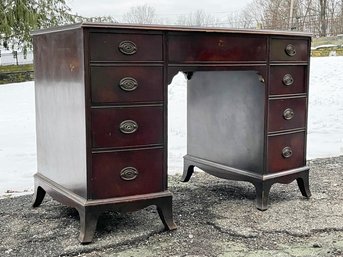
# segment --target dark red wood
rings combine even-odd
[[[115,33],[116,31],[113,31],[114,33],[90,33],[90,61],[98,61],[102,62],[115,61],[162,61],[162,36],[160,35],[129,34]],[[119,49],[119,44],[124,41],[130,41],[134,43],[137,47],[137,53],[130,55],[123,54]]]
[[[297,168],[306,165],[305,161],[304,150],[304,145],[305,135],[304,131],[299,133],[293,133],[284,135],[276,136],[272,136],[268,137],[268,172],[271,173],[275,172],[284,171],[291,169]],[[292,156],[288,158],[284,158],[282,154],[282,150],[286,147],[290,147],[292,150]]]
[[[103,199],[115,197],[127,196],[159,192],[164,190],[162,183],[162,174],[161,172],[163,164],[163,149],[149,149],[147,150],[141,150],[123,151],[107,153],[99,153],[93,154],[92,172],[91,179],[91,199]],[[133,167],[137,169],[138,173],[136,179],[128,181],[121,178],[120,171],[127,167]]]
[[[272,39],[271,42],[271,48],[270,57],[271,61],[277,61],[275,62],[286,61],[292,62],[296,61],[300,61],[307,62],[309,57],[308,56],[308,47],[307,40],[299,39],[288,38],[286,39]],[[290,44],[291,44],[295,47],[296,53],[294,56],[289,56],[286,52],[286,47]]]
[[[214,34],[209,37],[208,34],[202,33],[192,34],[192,40],[190,40],[189,35],[181,33],[169,36],[168,48],[169,56],[169,62],[173,63],[196,62],[209,62],[211,61],[216,62],[225,61],[229,62],[240,61],[266,61],[267,56],[266,53],[266,44],[267,38],[262,36],[258,37],[254,37],[243,35],[230,35]]]
[[[270,95],[294,94],[301,94],[306,93],[306,86],[305,79],[307,75],[306,70],[307,72],[307,66],[289,66],[284,65],[280,66],[271,66],[270,71],[270,86],[269,91]],[[293,84],[289,85],[285,85],[283,82],[283,79],[286,74],[290,74],[293,79]]]
[[[92,109],[92,140],[94,148],[117,147],[137,147],[155,144],[163,144],[163,107],[161,106],[148,107],[144,106],[136,107],[127,106],[123,107],[103,108]],[[126,134],[120,131],[120,123],[126,120],[134,120],[138,125],[137,131],[131,134]]]
[[[162,67],[154,67],[110,66],[96,66],[91,68],[91,89],[92,101],[94,104],[123,103],[133,103],[163,101],[163,87],[160,86],[163,84],[163,76]],[[119,87],[120,82],[124,77],[129,77],[133,78],[137,81],[138,85],[136,89],[132,91],[125,91]]]
[[[293,98],[287,99],[289,98],[274,99],[269,101],[269,115],[268,130],[269,132],[285,130],[289,129],[304,128],[306,124],[306,97],[300,98]],[[292,109],[295,115],[290,120],[286,120],[283,115],[284,115],[284,111],[289,108]]]

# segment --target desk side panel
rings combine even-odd
[[[84,71],[83,34],[81,29],[77,29],[53,33],[36,35],[33,39],[34,47],[35,83],[36,111],[37,147],[37,154],[38,172],[62,186],[81,196],[86,198],[86,177],[87,173],[86,156],[86,133]]]

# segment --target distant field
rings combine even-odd
[[[335,45],[343,45],[343,36],[338,37],[336,36],[332,37],[330,37],[314,38],[312,40],[312,47],[316,47],[320,45],[334,44]]]

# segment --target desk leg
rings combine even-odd
[[[308,198],[311,197],[311,193],[309,187],[309,171],[305,172],[304,171],[298,179],[297,177],[297,183],[300,190],[303,196]]]
[[[191,165],[189,161],[185,159],[184,160],[184,165],[183,174],[181,180],[183,182],[188,182],[190,179],[194,171],[194,165]]]
[[[40,205],[42,202],[46,194],[46,192],[41,186],[37,185],[35,185],[34,193],[33,198],[33,202],[32,207],[36,207],[40,206]]]
[[[75,209],[77,209],[79,213],[80,221],[80,230],[79,241],[83,244],[92,242],[93,237],[96,229],[99,214],[100,213],[95,210],[90,209],[86,207],[79,207]]]
[[[256,206],[258,210],[264,211],[268,209],[268,200],[269,194],[272,184],[271,182],[255,182],[254,185],[256,189]]]
[[[173,220],[172,207],[172,196],[168,197],[158,201],[156,204],[159,216],[164,225],[166,230],[174,230],[177,228]]]

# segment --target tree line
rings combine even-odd
[[[73,13],[65,0],[1,0],[0,5],[0,42],[5,49],[22,50],[24,53],[32,47],[30,32],[34,30],[84,21],[101,22],[117,22],[147,24],[160,24],[210,27],[213,26],[220,27],[270,29],[287,30],[294,30],[310,32],[317,36],[322,37],[332,35],[343,34],[343,0],[253,0],[241,11],[227,14],[226,17],[221,19],[202,10],[198,10],[185,15],[180,15],[172,21],[169,21],[163,17],[157,15],[156,10],[147,4],[133,7],[123,15],[120,21],[111,16],[91,17],[83,17]]]

